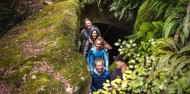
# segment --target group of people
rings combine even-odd
[[[113,80],[117,78],[118,77],[122,79],[122,75],[127,69],[127,60],[125,59],[124,58],[125,55],[123,54],[116,56],[113,57],[114,61],[115,59],[116,61],[117,68],[115,68],[111,76],[108,70],[109,64],[108,52],[106,51],[112,48],[101,36],[100,30],[94,25],[92,25],[91,21],[88,19],[84,19],[85,27],[81,30],[78,43],[78,51],[82,52],[84,56],[85,57],[91,72],[92,78],[91,88],[91,92],[94,92],[98,90],[103,88],[103,83],[107,80]]]

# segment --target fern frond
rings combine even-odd
[[[187,59],[179,64],[175,70],[175,74],[176,74],[185,66],[190,63],[190,58],[187,58]]]
[[[119,19],[123,18],[125,14],[127,9],[129,6],[130,5],[126,6],[127,7],[123,8]]]
[[[162,21],[158,21],[156,22],[152,22],[152,24],[153,24],[155,28],[160,29],[162,29],[164,24]]]
[[[129,7],[129,9],[133,9],[137,7],[139,4],[138,0],[136,3],[135,1],[135,5],[131,7]]]
[[[159,60],[157,64],[157,68],[167,67],[169,64],[169,62],[170,58],[174,56],[175,54],[175,53],[168,51],[169,52],[164,55],[159,55],[160,59],[159,57]]]
[[[181,54],[190,53],[190,45],[188,45],[184,47],[178,52],[177,53]]]
[[[175,70],[177,66],[178,65],[183,62],[186,61],[186,56],[183,56],[178,58],[176,57],[172,57],[175,58],[175,62],[174,59],[171,63],[170,68],[173,70]],[[176,71],[172,71],[173,76],[175,72]]]
[[[176,29],[176,28],[179,24],[181,20],[177,18],[178,19],[174,18],[176,19],[172,19],[170,23],[169,21],[169,24],[165,24],[164,27],[164,31],[165,35],[163,36],[168,37],[170,36],[170,35],[174,33],[174,29]]]
[[[146,81],[149,80],[155,79],[159,74],[161,72],[169,72],[169,74],[172,70],[170,68],[166,67],[161,67],[163,68],[158,69],[150,74],[150,75],[146,80]]]
[[[158,41],[160,47],[162,45],[167,45],[170,49],[172,51],[177,52],[179,47],[176,42],[175,42],[173,38],[164,38],[166,37],[162,38]]]
[[[157,18],[163,13],[164,9],[165,8],[166,8],[168,4],[166,3],[165,3],[161,5],[156,15],[156,19]]]
[[[174,4],[170,4],[167,8],[165,13],[164,18],[168,18],[170,15],[171,17],[171,15],[173,12],[173,10],[175,6]]]

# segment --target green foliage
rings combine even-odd
[[[161,21],[157,21],[150,23],[151,22],[146,22],[142,23],[142,24],[139,29],[139,31],[135,34],[131,35],[133,36],[128,36],[131,37],[138,40],[149,41],[147,40],[151,39],[155,38],[153,39],[161,37],[162,33],[163,26],[163,22]]]
[[[153,8],[151,8],[155,1],[153,0],[145,0],[145,3],[144,1],[138,10],[138,14],[135,21],[134,28],[134,32],[140,31],[139,30],[139,28],[142,23],[147,22],[151,22],[155,20],[155,14],[156,16],[155,11]]]
[[[189,0],[180,0],[176,2],[174,2],[171,0],[167,1],[163,0],[155,0],[154,5],[153,3],[152,8],[154,8],[155,9],[157,14],[156,13],[156,18],[162,18],[164,20],[163,35],[164,37],[168,37],[177,36],[176,38],[177,42],[184,46],[184,41],[186,41],[188,36],[187,31],[182,28],[184,24],[184,18],[186,11],[186,9],[188,5]],[[189,19],[189,16],[185,16],[188,17]],[[185,33],[187,34],[184,34]],[[182,40],[179,40],[180,39]]]
[[[110,6],[110,11],[112,11],[113,12],[115,17],[119,17],[119,19],[123,18],[129,20],[133,19],[134,16],[133,9],[137,8],[138,4],[139,6],[140,1],[136,0],[121,0],[117,1],[119,0],[114,0],[112,4]]]
[[[123,19],[122,18],[127,20],[131,20],[135,18],[135,12],[134,10],[140,5],[142,1],[136,0],[113,0],[111,3],[109,11],[113,12],[114,16],[119,19]],[[98,4],[99,8],[101,8],[101,5],[105,3],[111,1],[109,0],[96,0]]]
[[[122,41],[120,40],[114,44],[121,47],[118,49],[120,53],[126,53],[126,55],[131,59],[128,63],[128,69],[124,75],[123,76],[124,80],[117,79],[111,82],[107,81],[104,86],[104,90],[100,90],[94,94],[120,94],[128,92],[135,93],[140,93],[145,92],[150,94],[161,93],[177,93],[181,94],[187,92],[188,89],[190,85],[189,83],[185,84],[178,84],[181,82],[186,82],[190,79],[186,76],[189,75],[190,68],[187,66],[190,66],[190,57],[188,53],[190,52],[190,44],[183,48],[181,50],[176,43],[173,38],[162,38],[155,41],[154,39],[146,41],[139,43],[138,41],[134,40]],[[136,45],[139,44],[141,45]]]
[[[177,2],[168,1],[172,3],[169,3],[163,0],[155,0],[154,4],[153,4],[152,8],[157,11],[156,19],[160,19],[160,21],[148,22],[143,22],[140,26],[138,32],[133,35],[126,37],[130,39],[121,41],[120,38],[114,45],[121,47],[117,50],[121,53],[119,54],[125,53],[130,59],[128,63],[128,69],[123,76],[124,80],[117,79],[113,81],[109,82],[107,81],[104,86],[104,89],[99,90],[94,94],[114,94],[137,93],[160,94],[164,93],[169,94],[183,94],[190,93],[190,83],[187,82],[190,81],[189,77],[190,73],[190,45],[188,44],[189,32],[189,10],[187,11],[186,22],[184,22],[186,6],[189,1],[185,0],[181,0]],[[180,35],[181,40],[176,40],[176,35]],[[183,28],[185,24],[185,30]],[[174,36],[174,38],[171,37]]]

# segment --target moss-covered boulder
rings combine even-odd
[[[47,6],[33,19],[29,19],[25,21],[20,25],[13,28],[5,35],[0,39],[0,81],[5,81],[8,87],[11,87],[11,93],[32,94],[47,94],[51,93],[56,94],[79,94],[83,93],[88,92],[89,85],[90,81],[90,74],[87,67],[85,60],[81,54],[77,52],[76,48],[76,44],[77,32],[79,28],[79,23],[78,21],[80,13],[78,0],[67,0],[62,2]]]

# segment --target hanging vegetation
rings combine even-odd
[[[190,85],[189,81],[190,71],[190,50],[189,37],[190,25],[189,21],[190,5],[189,0],[179,0],[175,1],[171,0],[167,1],[163,0],[154,0],[148,5],[151,7],[142,8],[142,6],[150,0],[145,0],[138,12],[139,14],[137,15],[136,22],[137,25],[134,26],[138,32],[135,33],[127,37],[127,40],[119,40],[114,45],[121,47],[117,50],[121,53],[120,54],[124,53],[131,59],[128,63],[128,69],[123,76],[124,80],[119,79],[119,78],[113,81],[104,83],[104,88],[94,93],[95,94],[117,94],[134,93],[163,94],[186,94],[190,93]],[[154,18],[150,20],[145,20],[149,17],[142,18],[147,14],[141,14],[142,10],[147,13],[151,9],[154,13]],[[110,6],[110,10],[114,9],[119,13],[115,17],[124,17],[123,14],[119,14],[120,11],[115,8],[114,4],[118,4],[120,3],[114,0],[112,6]],[[123,10],[126,8],[120,5],[118,9]],[[129,0],[119,0],[123,2],[131,1]],[[127,6],[127,3],[123,3],[123,5]],[[125,9],[125,13],[129,12]],[[133,1],[136,3],[139,1]],[[189,8],[187,6],[189,2]]]

